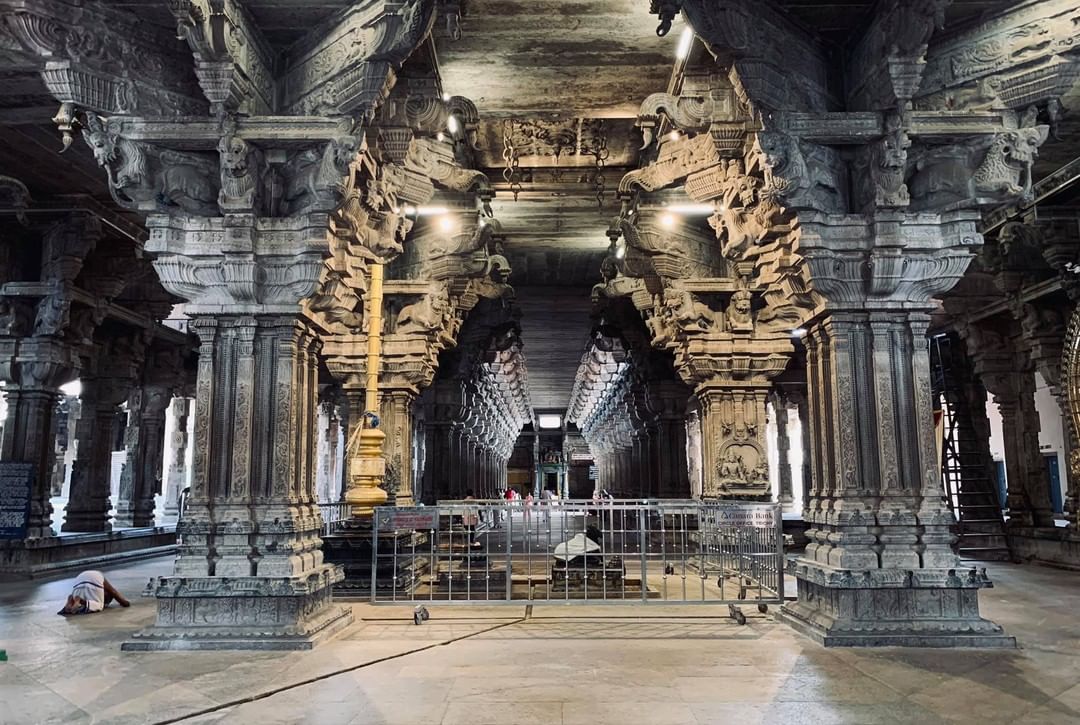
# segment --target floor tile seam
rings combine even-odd
[[[463,635],[452,639],[434,642],[418,648],[388,655],[345,668],[333,671],[301,681],[285,684],[273,689],[255,693],[244,698],[220,703],[215,708],[208,708],[185,715],[160,721],[155,721],[152,725],[167,725],[210,714],[233,707],[237,707],[256,702],[293,690],[337,677],[388,661],[406,657],[439,647],[448,646],[491,630],[481,630],[481,631]],[[524,621],[523,617],[519,620],[496,625],[493,629],[517,625]]]

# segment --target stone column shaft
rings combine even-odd
[[[790,510],[793,502],[793,482],[791,465],[789,461],[790,440],[788,434],[788,418],[787,399],[783,395],[775,394],[771,397],[776,423],[777,438],[778,500],[783,506],[785,511]]]
[[[111,453],[116,430],[117,410],[120,400],[126,398],[126,385],[121,381],[105,379],[83,378],[82,383],[82,412],[75,431],[78,444],[77,457],[73,463],[69,498],[62,528],[63,532],[96,532],[109,531],[113,528],[109,518],[111,485]]]
[[[52,536],[51,476],[55,452],[52,435],[53,420],[59,395],[59,389],[50,385],[24,386],[6,386],[7,406],[7,415],[4,425],[0,459],[5,460],[32,463],[34,476],[26,538],[42,538]]]
[[[116,504],[115,527],[144,527],[154,525],[155,496],[160,490],[163,465],[165,416],[171,393],[166,386],[143,386],[137,393],[129,398],[129,421],[126,435],[127,457],[121,477],[119,498]]]
[[[170,444],[174,454],[167,474],[164,513],[166,517],[175,520],[179,512],[179,502],[180,494],[187,485],[187,476],[188,472],[187,459],[189,441],[188,424],[191,399],[183,396],[173,398],[172,405],[174,413],[174,427]]]

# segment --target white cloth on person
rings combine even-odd
[[[104,586],[105,578],[101,571],[89,570],[81,573],[76,578],[76,583],[73,588],[71,594],[85,601],[88,612],[98,612],[103,610],[105,606],[105,590]]]
[[[590,539],[583,533],[579,533],[570,539],[555,546],[553,552],[553,556],[557,559],[567,561],[581,555],[595,552],[600,550],[601,548],[598,544]]]

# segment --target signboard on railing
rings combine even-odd
[[[438,530],[439,516],[439,507],[380,507],[376,509],[377,523],[379,531],[410,530]]]
[[[714,506],[707,506],[703,512],[704,516],[710,518],[715,526],[724,527],[774,528],[778,525],[779,510],[777,506],[754,504],[722,504]]]

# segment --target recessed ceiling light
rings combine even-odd
[[[556,429],[561,428],[562,423],[561,416],[557,414],[542,414],[537,417],[538,427],[542,429]]]
[[[442,95],[442,100],[445,102],[449,102],[451,99],[451,94],[444,92]]]

